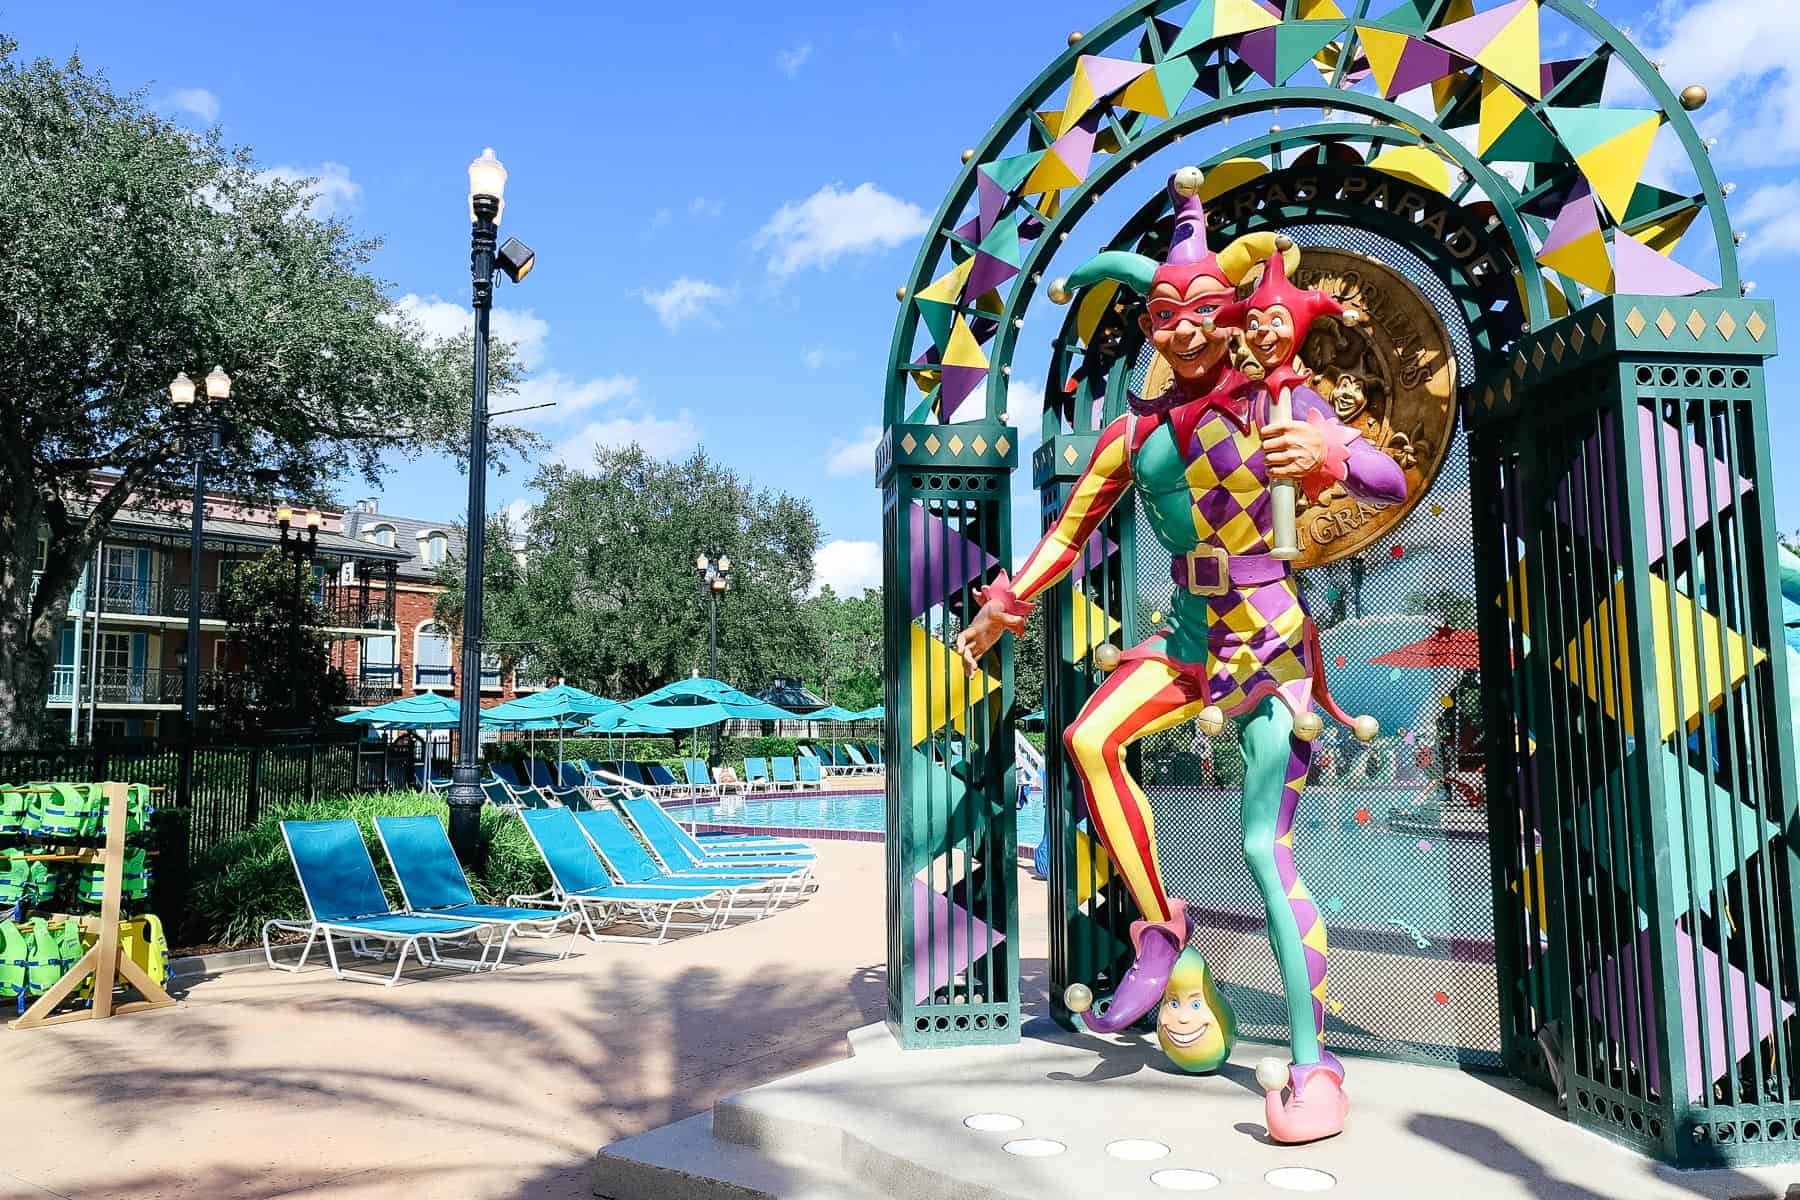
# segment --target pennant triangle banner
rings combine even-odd
[[[1466,64],[1452,53],[1406,34],[1371,26],[1358,26],[1357,31],[1378,87],[1383,97],[1390,98],[1434,82],[1452,74]]]
[[[1438,153],[1423,145],[1413,145],[1390,149],[1369,160],[1369,167],[1445,195],[1450,192],[1450,178],[1448,164]]]
[[[1165,54],[1171,56],[1187,53],[1215,40],[1275,26],[1281,23],[1281,17],[1258,5],[1252,0],[1199,0],[1194,12]]]
[[[936,346],[941,348],[947,345],[951,337],[952,325],[957,319],[955,308],[975,262],[971,256],[915,294],[914,300]]]
[[[1618,293],[1663,296],[1685,296],[1713,290],[1718,285],[1689,269],[1631,235],[1620,232],[1614,238],[1614,267]]]
[[[981,243],[965,288],[965,299],[973,301],[985,296],[995,288],[1018,274],[1021,261],[1020,240],[1015,226],[1003,222],[996,225]]]
[[[1534,99],[1540,99],[1543,93],[1537,0],[1512,0],[1512,2],[1443,26],[1428,34],[1433,41],[1476,63]]]
[[[1605,210],[1616,218],[1627,210],[1661,123],[1661,114],[1653,110],[1567,108],[1554,105],[1543,110]]]
[[[1598,291],[1610,294],[1614,289],[1613,271],[1598,209],[1587,187],[1583,183],[1571,196],[1542,243],[1537,258],[1538,263]]]
[[[1484,73],[1481,78],[1477,151],[1484,161],[1547,162],[1555,160],[1558,148],[1555,136],[1530,111],[1526,101],[1494,73]]]

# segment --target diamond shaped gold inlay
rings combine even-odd
[[[1590,335],[1596,342],[1604,339],[1608,327],[1603,317],[1597,314],[1591,326]]]
[[[1514,374],[1522,379],[1526,370],[1526,361],[1522,353],[1515,356],[1513,367]]]
[[[1767,328],[1766,324],[1761,317],[1759,312],[1753,312],[1745,324],[1745,328],[1756,342],[1760,340]]]
[[[927,436],[925,443],[926,448],[933,454],[937,453],[940,448],[941,443],[935,433]]]
[[[987,445],[985,438],[978,434],[971,444],[971,447],[978,456],[986,455]]]
[[[1656,320],[1655,326],[1665,338],[1669,338],[1677,327],[1677,321],[1669,309],[1664,308]]]
[[[1690,313],[1684,325],[1695,339],[1699,339],[1703,334],[1706,328],[1706,321],[1695,307]]]
[[[1009,452],[1011,445],[1008,439],[1004,434],[994,442],[994,447],[998,456],[1005,457]]]
[[[1490,410],[1494,407],[1495,395],[1492,386],[1484,389],[1483,402],[1485,407]]]
[[[1545,353],[1543,344],[1535,346],[1531,357],[1531,361],[1534,368],[1541,370],[1545,360]]]
[[[1073,465],[1077,460],[1078,456],[1073,444],[1065,447],[1063,454],[1066,463]]]
[[[917,446],[917,441],[911,433],[909,433],[903,437],[901,443],[902,447],[909,454],[913,452]]]
[[[1580,325],[1576,323],[1573,327],[1568,342],[1570,350],[1578,355],[1587,339]]]
[[[953,435],[948,444],[951,452],[952,456],[959,456],[965,445],[959,435]]]
[[[1714,326],[1721,335],[1728,340],[1735,334],[1738,325],[1728,312],[1722,310]]]
[[[1634,306],[1626,316],[1624,323],[1634,337],[1640,337],[1647,324],[1646,317]]]
[[[1567,346],[1559,332],[1553,335],[1550,345],[1551,358],[1560,363]]]
[[[1512,381],[1508,379],[1503,386],[1502,393],[1503,399],[1510,404],[1512,397]]]

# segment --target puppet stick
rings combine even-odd
[[[1297,483],[1291,479],[1279,479],[1271,482],[1271,508],[1273,539],[1272,557],[1283,560],[1298,559],[1300,552],[1297,541]],[[1273,404],[1271,415],[1274,422],[1292,421],[1292,394],[1290,388],[1283,386]]]

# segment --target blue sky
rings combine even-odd
[[[558,407],[531,418],[559,453],[584,462],[592,444],[636,437],[661,454],[700,445],[761,484],[812,498],[828,539],[820,574],[841,584],[872,583],[880,514],[870,455],[896,301],[924,225],[959,168],[958,157],[1077,30],[1109,16],[1107,0],[980,6],[936,0],[848,5],[803,1],[782,6],[531,3],[511,6],[432,4],[183,4],[176,15],[137,3],[32,4],[0,15],[27,55],[81,54],[123,86],[144,86],[161,108],[199,126],[215,121],[271,168],[320,178],[318,202],[386,240],[375,266],[428,328],[455,328],[467,299],[466,162],[490,144],[511,170],[503,229],[536,247],[539,267],[521,288],[501,287],[496,328],[521,340],[534,375],[518,404],[554,398]],[[1789,59],[1800,38],[1800,7],[1720,0],[1661,7],[1601,0],[1601,12],[1667,61],[1671,83],[1704,82],[1714,91],[1702,126],[1722,138],[1715,153],[1748,239],[1745,274],[1789,313],[1800,312],[1792,269],[1800,255],[1800,186],[1789,165],[1800,152],[1800,80]],[[450,518],[462,512],[467,484],[451,463],[431,458],[397,466],[381,489],[386,509]],[[1794,366],[1774,361],[1769,384],[1775,462],[1800,457]],[[1046,324],[1024,334],[1014,381],[1042,380]],[[494,507],[528,496],[526,468],[490,482]],[[1779,524],[1800,527],[1800,492],[1777,485]],[[1081,236],[1098,241],[1117,224],[1099,212]],[[1121,217],[1145,192],[1130,185],[1115,190]]]

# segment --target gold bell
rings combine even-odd
[[[1077,30],[1069,33],[1067,39],[1067,44],[1072,47],[1084,39],[1084,32]]]
[[[1696,111],[1707,103],[1709,96],[1707,89],[1703,86],[1698,84],[1690,84],[1682,89],[1678,96],[1683,108],[1689,111]]]
[[[1201,710],[1196,719],[1200,730],[1210,736],[1218,735],[1223,731],[1225,719],[1222,707],[1209,704]]]
[[[1323,733],[1323,721],[1316,712],[1307,711],[1297,715],[1294,720],[1293,729],[1294,736],[1300,740],[1309,743],[1314,741]]]
[[[1110,643],[1105,643],[1095,648],[1093,656],[1096,665],[1103,671],[1110,672],[1116,669],[1120,663],[1121,655],[1120,648]]]
[[[1353,724],[1352,730],[1355,737],[1362,742],[1371,742],[1380,732],[1379,721],[1371,715],[1365,714],[1357,717]]]
[[[973,149],[969,148],[965,148],[961,153],[961,161],[966,163],[973,159],[975,153]]]
[[[897,301],[904,301],[907,295],[907,291],[906,287],[902,286],[897,288],[895,293]]]
[[[1047,296],[1054,303],[1060,305],[1066,305],[1073,297],[1066,278],[1059,278],[1051,283],[1047,290]]]
[[[1178,193],[1185,196],[1193,196],[1198,195],[1203,185],[1204,177],[1199,167],[1190,165],[1179,168],[1173,176],[1173,186]]]
[[[1064,1005],[1072,1013],[1084,1013],[1090,1010],[1094,1001],[1093,993],[1087,985],[1077,982],[1067,986],[1063,994]]]

